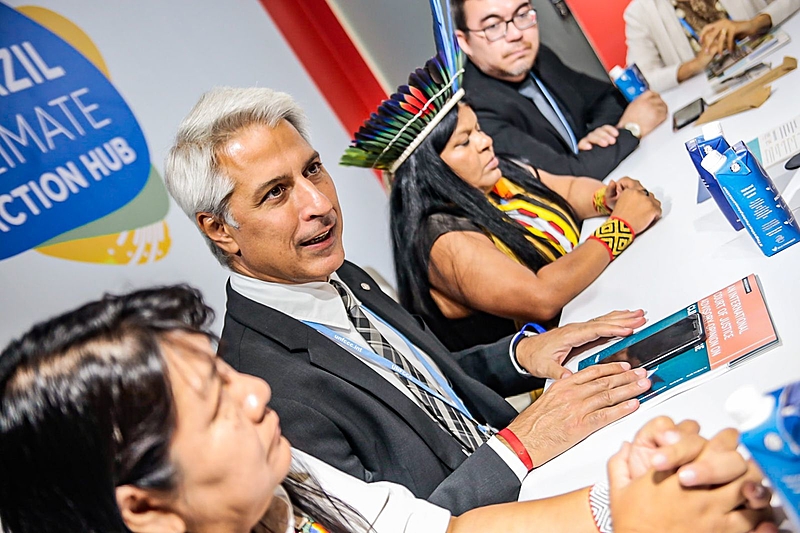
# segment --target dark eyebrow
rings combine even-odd
[[[320,155],[319,152],[315,151],[307,160],[303,167],[305,171],[315,160],[320,159]]]
[[[466,136],[468,139],[473,128],[459,128],[454,132],[453,137],[454,138],[464,136]]]
[[[282,174],[271,179],[263,183],[256,188],[252,195],[254,205],[259,205],[266,193],[279,183],[292,180],[292,176],[288,174]],[[315,151],[306,161],[303,166],[304,172],[310,164],[320,157],[319,152]]]
[[[252,195],[253,202],[256,206],[260,205],[264,195],[276,185],[282,182],[288,181],[292,179],[291,175],[285,174],[273,178],[263,183],[256,188]]]
[[[474,123],[468,126],[462,126],[456,125],[456,129],[454,131],[451,135],[451,138],[455,139],[457,136],[466,135],[468,138],[474,129],[478,129],[478,123],[477,116]]]
[[[479,23],[480,25],[490,19],[495,18],[501,19],[502,18],[499,14],[493,13],[487,15],[480,20]],[[519,4],[514,10],[512,16],[516,16],[516,15],[522,7],[527,6],[532,9],[530,1],[526,1]]]

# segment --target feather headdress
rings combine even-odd
[[[381,103],[376,113],[372,114],[359,129],[340,161],[342,165],[370,168],[394,172],[411,154],[443,118],[464,95],[464,90],[460,86],[460,78],[463,72],[464,58],[458,47],[453,31],[448,2],[447,17],[443,16],[439,0],[430,0],[434,21],[434,35],[438,54],[409,75],[408,84],[399,87],[396,93]]]

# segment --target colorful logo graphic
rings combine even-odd
[[[170,204],[161,178],[152,165],[144,135],[131,109],[110,81],[107,68],[98,50],[86,34],[69,20],[47,9],[36,7],[22,7],[16,10],[0,3],[0,190],[0,260],[34,249],[49,256],[86,262],[110,264],[139,264],[159,260],[167,254],[170,246],[169,232],[164,220]]]

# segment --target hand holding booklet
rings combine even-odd
[[[734,50],[730,52],[726,51],[713,61],[707,68],[707,75],[710,81],[721,84],[760,62],[766,55],[786,45],[791,40],[790,35],[781,30],[776,29],[763,35],[747,37],[737,42]]]
[[[778,339],[756,276],[752,274],[731,285],[693,303],[671,315],[579,361],[571,361],[566,367],[579,370],[595,364],[617,361],[629,361],[633,368],[640,367],[647,369],[652,385],[651,389],[638,398],[642,403],[656,398],[660,401],[693,387],[712,377],[733,367],[777,343]]]

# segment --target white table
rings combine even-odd
[[[744,229],[737,233],[729,226],[713,200],[696,204],[697,173],[684,146],[686,140],[701,134],[700,127],[688,127],[676,133],[671,131],[671,114],[669,120],[643,140],[640,147],[608,177],[615,178],[629,175],[638,179],[663,202],[664,216],[656,225],[639,237],[595,282],[564,309],[562,323],[587,320],[615,309],[646,309],[650,324],[752,273],[759,276],[781,343],[750,361],[704,384],[650,408],[646,404],[625,419],[596,433],[570,450],[531,473],[523,484],[520,500],[534,499],[559,494],[589,485],[604,478],[607,459],[649,419],[662,414],[677,420],[691,418],[699,421],[706,437],[735,423],[724,411],[724,402],[733,391],[745,384],[752,384],[765,392],[800,378],[800,314],[796,307],[800,300],[800,243],[770,258],[764,256]],[[800,114],[800,72],[794,71],[774,82],[772,97],[760,108],[722,120],[726,137],[731,143],[752,138]],[[673,112],[708,91],[706,79],[694,79],[662,95]],[[800,58],[800,16],[795,16],[782,26],[795,39],[767,58],[775,68],[786,54]],[[799,177],[789,182],[792,175],[782,170],[770,172],[779,186],[789,184],[784,196],[796,215],[800,214]],[[584,236],[597,227],[587,223]]]

